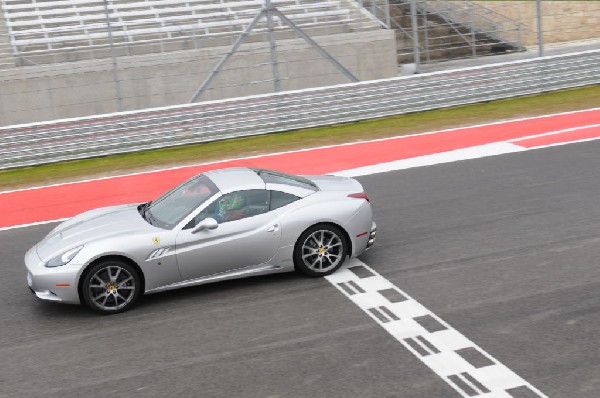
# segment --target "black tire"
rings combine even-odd
[[[105,315],[119,313],[130,309],[138,299],[142,292],[142,285],[140,275],[135,267],[125,262],[117,260],[105,260],[94,265],[86,272],[81,284],[81,294],[83,301],[91,310]]]
[[[330,224],[318,224],[309,228],[302,233],[298,239],[295,245],[293,257],[295,269],[303,274],[314,277],[319,277],[329,275],[339,269],[346,259],[348,252],[348,245],[345,235],[340,228]]]

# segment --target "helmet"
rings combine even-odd
[[[246,201],[244,196],[239,193],[232,193],[234,194],[227,195],[221,199],[220,199],[218,204],[219,208],[219,213],[223,214],[225,212],[234,210],[238,210],[242,208],[246,205]]]

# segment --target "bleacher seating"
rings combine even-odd
[[[6,26],[15,57],[27,58],[51,55],[55,61],[89,59],[104,57],[111,40],[108,34],[108,23],[110,23],[113,44],[120,55],[167,51],[231,43],[231,36],[237,35],[245,29],[265,3],[261,0],[109,0],[106,8],[103,0],[0,0]],[[271,0],[272,4],[301,28],[326,27],[332,28],[343,26],[346,31],[353,31],[368,26],[372,29],[374,24],[358,9],[342,2],[346,0]],[[206,39],[228,37],[227,41],[207,43]],[[282,22],[275,18],[276,29],[283,29]]]

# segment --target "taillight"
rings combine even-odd
[[[359,193],[357,193],[349,194],[348,197],[354,198],[363,199],[367,201],[371,201],[370,200],[367,194],[363,192]]]

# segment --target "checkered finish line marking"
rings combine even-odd
[[[355,259],[346,263],[339,271],[325,278],[440,377],[463,397],[492,398],[519,398],[548,397],[425,307],[365,264]]]

